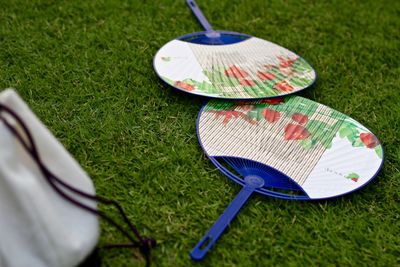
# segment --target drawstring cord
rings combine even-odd
[[[156,246],[156,242],[154,239],[141,236],[136,227],[131,223],[123,209],[118,202],[99,196],[89,194],[74,187],[63,181],[51,172],[42,161],[32,135],[26,125],[18,115],[12,110],[6,106],[0,103],[0,112],[4,111],[14,118],[22,128],[28,140],[28,145],[22,136],[5,118],[0,116],[0,119],[19,141],[35,162],[48,183],[61,197],[78,207],[104,219],[120,231],[131,243],[127,244],[113,244],[105,245],[104,248],[133,248],[138,247],[145,258],[146,262],[146,266],[150,266],[150,250]],[[105,213],[95,208],[86,205],[68,195],[64,190],[74,193],[84,198],[115,207],[120,215],[122,216],[123,220],[130,230],[139,241],[137,241],[119,224]]]

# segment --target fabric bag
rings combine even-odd
[[[14,90],[8,89],[0,93],[0,267],[56,267],[70,267],[77,266],[85,260],[96,247],[99,236],[99,223],[97,214],[106,219],[119,229],[132,243],[125,245],[115,245],[121,247],[139,247],[145,255],[148,264],[148,249],[155,245],[155,240],[142,238],[135,228],[129,221],[119,205],[113,201],[95,196],[95,190],[91,180],[74,159],[39,120]],[[135,242],[131,235],[123,229],[109,217],[97,210],[96,202],[109,203],[116,207],[140,242]]]

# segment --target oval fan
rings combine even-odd
[[[323,199],[341,196],[359,189],[376,176],[383,162],[383,149],[377,138],[368,129],[349,117],[328,107],[298,96],[285,97],[287,98],[236,102],[216,100],[209,101],[201,110],[198,117],[197,126],[198,139],[203,149],[212,162],[228,177],[243,186],[242,190],[191,252],[191,257],[195,260],[201,260],[254,191],[267,196],[293,200],[304,200]]]
[[[245,34],[225,31],[214,31],[197,5],[193,0],[187,0],[188,5],[201,24],[205,28],[205,32],[198,32],[184,35],[165,44],[155,55],[153,65],[158,76],[166,83],[177,89],[193,94],[216,98],[233,99],[252,99],[282,96],[294,93],[309,87],[316,80],[316,74],[312,66],[299,56],[285,48],[271,42]]]

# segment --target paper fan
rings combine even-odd
[[[228,177],[244,187],[217,221],[191,252],[191,257],[195,260],[201,260],[205,255],[253,192],[272,197],[295,200],[325,199],[340,196],[361,188],[376,176],[383,162],[383,149],[377,138],[366,128],[356,121],[345,115],[328,107],[298,96],[294,96],[278,99],[237,102],[214,100],[207,103],[198,114],[197,129],[199,141],[203,149],[212,162]]]
[[[189,6],[206,31],[187,34],[165,44],[156,54],[154,58],[154,68],[158,76],[165,82],[175,88],[193,94],[216,98],[233,99],[252,99],[283,96],[297,92],[306,88],[313,84],[316,78],[316,74],[312,66],[299,56],[285,48],[271,42],[245,34],[225,31],[214,31],[194,1],[186,0]]]

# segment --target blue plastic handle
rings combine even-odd
[[[190,8],[200,23],[206,31],[214,31],[212,28],[212,27],[194,0],[187,0],[187,3]]]
[[[207,37],[212,38],[218,38],[220,37],[220,33],[219,33],[214,30],[213,29],[211,25],[206,18],[194,0],[187,0],[187,3],[193,13],[203,27],[206,31],[207,33]]]
[[[257,176],[250,176],[245,178],[245,185],[219,218],[197,244],[190,253],[191,259],[198,261],[202,260],[210,249],[218,239],[230,223],[236,216],[239,211],[244,205],[252,194],[256,189],[262,187],[264,184],[264,180]]]

